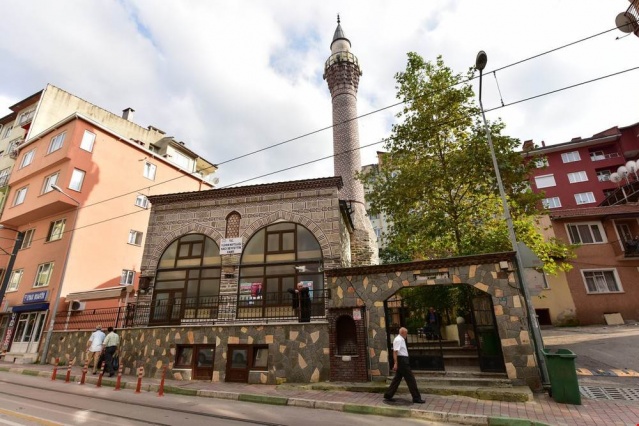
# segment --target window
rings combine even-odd
[[[159,260],[153,290],[153,299],[149,321],[158,324],[210,321],[218,318],[218,313],[221,271],[221,258],[219,254],[219,248],[213,239],[201,234],[186,234],[169,244]]]
[[[35,109],[28,111],[21,114],[18,120],[18,123],[20,126],[30,121],[32,118],[35,112]]]
[[[63,143],[66,133],[64,132],[53,137],[50,142],[48,149],[47,154],[49,154],[58,150],[62,147]]]
[[[22,204],[25,200],[27,192],[28,187],[25,186],[17,190],[15,196],[13,205],[16,206]]]
[[[537,168],[541,168],[548,167],[549,164],[547,159],[546,157],[542,157],[540,158],[536,158],[534,161],[535,167]]]
[[[0,170],[0,187],[6,186],[8,184],[10,173],[10,168],[5,168],[7,169]]]
[[[134,281],[135,273],[135,271],[131,270],[122,270],[120,285],[132,285]]]
[[[279,222],[258,230],[245,245],[241,258],[239,287],[238,318],[245,318],[255,315],[255,307],[263,308],[259,314],[264,317],[288,315],[294,317],[295,313],[291,309],[292,298],[289,290],[293,290],[298,282],[308,288],[311,300],[311,315],[323,315],[324,279],[322,268],[322,251],[319,243],[311,231],[301,225],[290,222]]]
[[[588,192],[584,193],[580,193],[574,194],[575,200],[578,205],[590,203],[594,203],[595,202],[595,198],[593,192]]]
[[[535,177],[535,183],[538,189],[539,188],[543,188],[556,186],[556,184],[553,173],[548,175],[538,176]]]
[[[71,178],[68,188],[73,190],[76,191],[80,191],[82,186],[85,175],[84,171],[78,169],[74,169]]]
[[[13,126],[8,126],[4,128],[3,136],[2,137],[3,139],[8,137],[13,129]]]
[[[560,197],[552,197],[550,198],[546,198],[542,200],[542,205],[543,203],[544,208],[548,209],[557,208],[561,207]]]
[[[23,274],[23,269],[17,269],[19,270],[14,270],[11,275],[6,291],[16,291],[18,288],[22,278]]]
[[[87,130],[85,130],[80,146],[80,148],[86,151],[91,152],[92,152],[93,147],[96,136],[95,134]]]
[[[34,234],[35,232],[35,227],[24,232],[24,235],[22,243],[20,249],[25,249],[30,247],[32,243]]]
[[[53,190],[52,186],[57,184],[58,179],[59,175],[59,171],[55,173],[46,177],[43,184],[42,193],[43,194],[53,191]]]
[[[568,224],[567,228],[571,244],[588,244],[605,243],[601,229],[601,225],[598,223],[584,223],[580,224]]]
[[[145,162],[144,165],[144,169],[143,176],[151,180],[155,180],[156,170],[157,166],[149,162]]]
[[[53,261],[48,263],[40,264],[36,273],[36,276],[33,287],[41,287],[48,286],[53,268]]]
[[[596,172],[597,176],[599,182],[609,181],[611,173],[610,170],[602,170]]]
[[[570,183],[574,183],[588,181],[588,179],[587,175],[585,171],[580,171],[578,172],[568,173],[568,178]]]
[[[136,198],[135,205],[142,208],[147,209],[148,207],[148,198],[144,195],[138,195]]]
[[[142,244],[143,233],[139,231],[131,230],[129,234],[128,243],[134,245],[139,245],[138,246]]]
[[[62,238],[64,231],[66,219],[62,219],[52,222],[51,222],[46,241],[47,242],[58,240]]]
[[[20,166],[20,168],[26,167],[32,163],[35,153],[35,149],[34,149],[25,153],[22,159]]]
[[[578,151],[574,151],[572,152],[562,153],[561,156],[563,163],[566,163],[580,161],[580,155]]]
[[[621,292],[622,290],[617,274],[616,270],[613,269],[609,270],[581,270],[588,293],[600,293]]]

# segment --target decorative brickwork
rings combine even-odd
[[[234,238],[239,237],[240,227],[240,222],[241,218],[240,214],[234,211],[227,216],[226,238]]]
[[[338,309],[331,309],[328,316],[329,326],[330,366],[330,381],[355,382],[363,382],[368,381],[366,346],[365,308],[340,308]],[[336,339],[338,332],[336,325],[339,319],[346,316],[355,322],[356,336],[357,354],[350,354],[345,356],[339,352]],[[360,319],[356,320],[352,317],[355,310],[359,311]]]

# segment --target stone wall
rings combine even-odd
[[[466,284],[491,295],[508,378],[516,385],[527,385],[534,390],[541,389],[541,378],[528,331],[527,316],[523,298],[518,289],[519,285],[513,272],[512,262],[508,262],[509,267],[504,271],[500,266],[500,259],[511,260],[508,254],[501,257],[477,256],[466,258],[458,258],[361,268],[356,268],[328,271],[329,285],[333,295],[332,308],[342,308],[366,305],[368,313],[368,352],[370,359],[370,377],[389,375],[389,352],[386,339],[387,331],[385,320],[384,301],[403,288],[427,285],[441,285]],[[432,276],[441,277],[436,279],[423,279]]]
[[[268,370],[252,375],[258,383],[271,384],[286,381],[291,382],[312,383],[329,380],[330,375],[329,336],[327,323],[283,323],[275,325],[251,325],[184,327],[166,327],[140,328],[119,330],[122,345],[121,358],[124,374],[134,374],[136,368],[142,365],[145,369],[145,376],[158,378],[161,374],[163,366],[168,366],[167,376],[178,380],[183,377],[172,369],[176,353],[176,345],[189,344],[215,344],[215,354],[213,374],[213,381],[225,381],[227,348],[229,344],[265,344],[269,346]],[[77,358],[76,365],[84,361],[86,344],[92,331],[74,331],[72,332],[54,332],[49,349],[50,360],[60,357],[61,362],[67,363],[72,359]]]

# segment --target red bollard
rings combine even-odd
[[[141,388],[142,378],[144,374],[144,369],[142,366],[137,369],[137,375],[138,379],[135,393],[139,393],[141,392]]]
[[[160,397],[164,395],[164,388],[165,378],[166,374],[167,366],[164,366],[163,368],[160,385],[159,387],[158,396],[160,396]]]
[[[103,375],[104,375],[105,365],[106,364],[105,361],[103,361],[101,367],[101,368],[96,386],[97,387],[101,387]]]
[[[118,368],[118,371],[115,388],[114,390],[120,390],[121,384],[121,379],[123,368],[123,366],[121,362]]]
[[[75,362],[75,357],[74,359],[70,361],[68,366],[65,381],[65,383],[69,383],[70,382],[71,370]]]
[[[56,357],[53,371],[51,378],[52,381],[56,380],[58,364],[59,364],[59,359],[60,358]]]
[[[86,375],[88,371],[89,357],[86,358],[82,371],[82,374],[80,384],[83,385],[85,384]]]

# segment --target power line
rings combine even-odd
[[[284,168],[272,172],[233,183],[219,188],[220,189],[227,188],[261,178],[308,165],[365,148],[384,143],[387,138],[344,151],[338,154],[334,154],[326,156],[320,158]],[[579,83],[550,91],[534,96],[516,101],[487,110],[485,111],[493,111],[556,93],[572,88],[595,82],[631,71],[639,69],[639,66],[628,69]],[[88,227],[146,211],[146,209],[140,209],[139,211],[135,211],[111,218],[106,219],[74,229],[80,229]],[[92,206],[121,197],[116,196],[109,199],[103,200],[86,206]],[[440,126],[454,124],[457,120],[437,124]],[[41,219],[45,219],[60,215],[50,215]],[[37,241],[45,239],[46,237],[33,240],[31,241]],[[133,191],[124,195],[136,193],[139,191]],[[72,230],[63,232],[71,232]]]
[[[399,106],[412,99],[408,99],[376,109],[356,117],[339,122],[274,144],[223,161],[214,166],[207,167],[198,171],[204,171],[210,168],[229,163],[280,146],[287,144],[341,125]],[[488,72],[487,73],[499,71],[513,66],[580,43],[615,30],[616,27],[575,41],[526,58]],[[179,179],[186,177],[186,175],[182,175],[171,179],[154,184],[90,204],[82,206],[82,208],[90,207],[101,203],[132,194]],[[460,84],[465,84],[477,78],[475,75],[474,77],[461,81],[451,86],[441,89],[443,91]],[[429,92],[421,96],[428,96],[437,92]],[[494,110],[486,110],[486,112]]]

